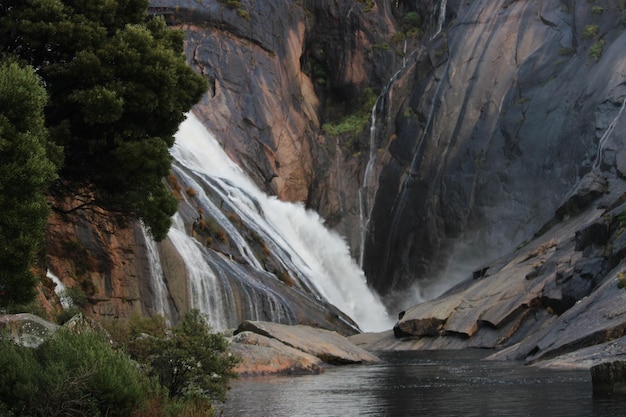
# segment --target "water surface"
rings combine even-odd
[[[596,398],[592,395],[591,379],[589,371],[549,371],[515,364],[480,360],[488,353],[484,351],[428,352],[392,353],[381,355],[385,363],[328,368],[323,374],[292,377],[243,378],[235,382],[225,405],[217,409],[227,417],[243,416],[292,417],[317,416],[321,417],[374,416],[397,417],[403,416],[470,417],[540,417],[609,417],[626,416],[626,399]]]

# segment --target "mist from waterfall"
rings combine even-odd
[[[193,114],[189,114],[187,120],[182,123],[176,136],[176,142],[171,151],[177,175],[183,176],[186,184],[191,184],[196,194],[195,199],[200,204],[205,215],[214,218],[236,244],[242,265],[209,251],[192,237],[179,215],[174,218],[174,225],[169,236],[172,242],[185,260],[193,306],[210,315],[212,326],[219,329],[229,325],[228,310],[233,308],[232,297],[219,272],[214,271],[215,263],[221,263],[220,268],[245,268],[266,276],[270,276],[238,230],[221,210],[224,206],[236,213],[244,224],[256,233],[301,286],[320,300],[326,300],[351,318],[365,331],[389,330],[393,325],[382,303],[367,285],[364,274],[352,258],[345,240],[336,233],[327,229],[319,215],[300,204],[283,202],[262,192],[227,155],[216,140]],[[268,291],[265,302],[278,315],[289,315],[284,302],[276,292]],[[207,191],[221,198],[220,208],[207,196]],[[262,285],[251,278],[246,285]],[[254,305],[261,301],[249,300]]]

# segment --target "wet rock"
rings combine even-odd
[[[594,223],[587,227],[581,230],[576,232],[575,236],[576,242],[576,250],[581,251],[591,245],[595,245],[600,246],[605,244],[610,236],[609,231],[608,224],[600,222]]]
[[[616,361],[601,363],[590,368],[592,379],[593,389],[594,395],[626,395],[626,361],[620,360],[622,361]]]
[[[556,216],[562,219],[572,214],[578,213],[588,207],[588,205],[604,193],[606,192],[608,184],[606,177],[597,171],[591,171],[582,178],[570,195],[562,205],[556,209]]]
[[[534,363],[532,366],[540,368],[551,369],[578,370],[589,370],[594,366],[602,363],[620,360],[624,360],[626,349],[626,337],[622,337],[617,339],[576,350],[572,352],[557,356],[554,358]]]
[[[456,2],[456,19],[445,32],[448,53],[439,55],[444,62],[432,60],[433,53],[417,55],[409,70],[413,81],[405,91],[394,91],[394,99],[405,104],[395,121],[394,139],[386,148],[393,157],[382,167],[379,182],[386,187],[380,188],[372,214],[371,243],[366,248],[364,268],[374,287],[392,303],[398,293],[412,287],[417,279],[425,287],[434,276],[441,278],[449,265],[479,265],[507,253],[538,230],[557,213],[556,222],[581,212],[607,191],[606,173],[618,165],[618,176],[625,171],[623,159],[605,157],[594,172],[599,140],[619,113],[624,95],[622,68],[625,62],[617,51],[623,50],[626,40],[620,29],[623,13],[602,16],[602,29],[608,34],[602,59],[593,65],[593,76],[578,70],[589,63],[588,51],[594,41],[581,38],[580,29],[597,21],[587,4],[573,4],[565,11],[558,2],[512,2],[504,1]],[[615,152],[623,154],[623,115],[606,144]]]
[[[379,362],[376,356],[356,346],[345,337],[331,331],[300,325],[293,326],[267,322],[253,321],[245,321],[235,330],[235,335],[244,332],[251,332],[277,340],[290,347],[314,356],[329,364],[336,365]]]

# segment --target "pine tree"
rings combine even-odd
[[[56,166],[51,160],[52,152],[56,150],[48,141],[47,131],[44,125],[43,111],[47,100],[46,91],[32,68],[21,67],[16,62],[0,62],[0,214],[0,298],[0,305],[4,306],[14,303],[26,303],[33,298],[36,279],[30,269],[43,242],[43,231],[50,211],[44,193],[45,189],[56,176]]]
[[[167,29],[164,19],[147,16],[148,0],[3,0],[0,4],[0,54],[14,55],[35,68],[45,83],[51,101],[45,112],[46,124],[55,143],[63,147],[64,160],[59,179],[50,190],[57,196],[72,196],[82,202],[81,207],[99,206],[112,212],[143,220],[156,239],[164,238],[170,226],[170,218],[177,209],[177,201],[167,190],[162,180],[170,172],[171,160],[168,150],[174,143],[173,137],[185,114],[207,89],[206,81],[187,66],[183,51],[183,32]]]

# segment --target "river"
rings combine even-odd
[[[402,417],[406,416],[467,417],[559,417],[614,417],[626,415],[626,399],[598,398],[592,395],[591,379],[589,371],[564,371],[544,370],[516,364],[481,360],[489,352],[483,351],[388,353],[381,355],[385,362],[371,365],[360,365],[329,368],[319,375],[243,378],[235,381],[226,403],[218,407],[216,415],[228,417],[242,416],[267,417],[330,417],[369,416]]]

